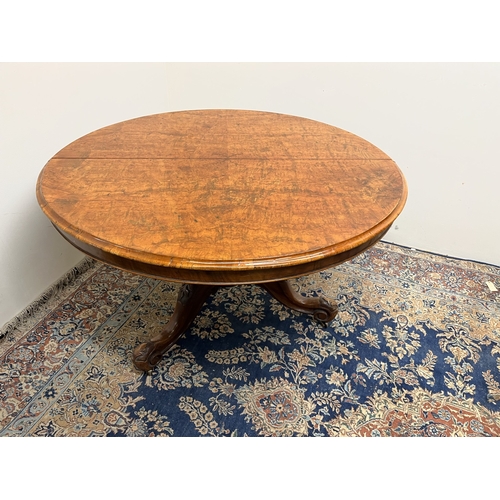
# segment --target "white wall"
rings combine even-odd
[[[406,176],[409,186],[409,197],[406,208],[384,240],[431,251],[500,265],[500,166],[498,156],[500,140],[500,64],[496,63],[214,63],[26,64],[0,64],[0,326],[18,313],[83,257],[56,233],[37,205],[35,194],[36,178],[46,161],[69,142],[97,128],[122,120],[157,112],[186,109],[209,108],[257,109],[299,115],[332,124],[352,132],[376,144],[396,161]]]
[[[176,63],[168,65],[168,85],[169,105],[173,109],[196,108],[245,108],[280,112],[302,116],[329,123],[359,135],[378,146],[396,161],[406,176],[409,187],[409,198],[404,211],[384,240],[435,252],[500,265],[500,63],[277,63],[195,64]]]
[[[17,314],[62,275],[82,259],[82,255],[61,238],[41,211],[36,201],[35,188],[38,175],[46,162],[59,150],[73,140],[93,130],[125,119],[166,110],[165,64],[79,64],[1,63],[0,68],[0,310],[0,327]]]

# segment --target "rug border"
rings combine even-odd
[[[4,340],[16,331],[23,329],[29,329],[39,321],[59,302],[72,292],[72,287],[77,281],[79,277],[84,277],[97,269],[102,264],[95,260],[86,256],[77,265],[72,268],[41,293],[38,297],[15,316],[0,328],[0,342]]]
[[[35,324],[43,318],[51,308],[55,306],[54,302],[59,301],[71,292],[71,285],[75,283],[78,278],[96,269],[103,264],[87,256],[50,286],[32,302],[3,326],[0,330],[0,342],[8,336],[21,328],[29,328]],[[434,255],[453,262],[460,262],[476,264],[494,269],[500,274],[500,266],[471,259],[455,257],[404,245],[384,240],[379,240],[382,244],[428,255]],[[66,290],[66,294],[62,295],[59,294]]]
[[[468,263],[478,264],[482,266],[486,266],[494,269],[500,272],[500,265],[498,265],[481,261],[468,258],[464,258],[452,256],[447,254],[443,254],[427,250],[423,250],[412,246],[403,245],[398,243],[391,242],[384,240],[380,240],[379,243],[381,243],[421,253],[421,254],[425,254],[437,256],[447,260]]]

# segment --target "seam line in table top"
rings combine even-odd
[[[362,160],[377,161],[395,161],[390,158],[344,158],[340,157],[332,158],[291,158],[286,156],[280,157],[216,157],[165,157],[161,156],[155,157],[91,157],[69,156],[59,157],[61,156],[56,156],[50,159],[53,160],[131,160],[280,160],[285,159],[293,161],[307,161],[311,160],[318,161],[336,161],[340,160],[345,161],[358,161]]]

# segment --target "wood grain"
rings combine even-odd
[[[160,114],[115,124],[82,137],[59,152],[46,164],[38,179],[37,196],[42,210],[70,242],[92,256],[126,269],[184,282],[257,282],[298,275],[322,268],[376,242],[387,230],[402,210],[407,196],[406,182],[398,166],[381,150],[359,137],[335,127],[303,118],[265,112],[230,110],[203,110]]]

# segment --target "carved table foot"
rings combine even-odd
[[[338,312],[337,306],[322,296],[316,297],[304,297],[293,290],[287,281],[261,283],[260,286],[267,290],[274,298],[282,303],[286,306],[297,311],[313,315],[314,319],[324,322],[328,322],[334,319]]]
[[[133,352],[133,362],[136,368],[140,370],[147,371],[151,370],[160,360],[163,354],[174,345],[177,340],[187,329],[191,324],[201,309],[204,303],[210,295],[217,287],[212,285],[183,284],[180,289],[177,300],[176,306],[172,315],[164,330],[158,335],[152,338],[147,342],[136,347]]]

